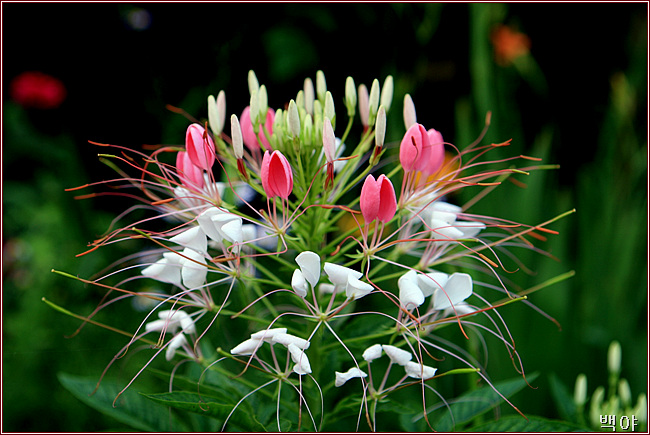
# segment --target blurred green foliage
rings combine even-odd
[[[530,301],[558,322],[562,329],[530,308],[503,310],[527,372],[541,372],[531,388],[523,389],[514,399],[524,413],[560,419],[549,388],[548,375],[556,372],[558,381],[572,388],[577,373],[586,373],[592,385],[605,384],[605,354],[611,340],[619,340],[623,350],[623,375],[630,381],[633,397],[647,389],[647,5],[610,5],[606,12],[594,5],[560,10],[554,5],[471,4],[467,5],[359,5],[258,5],[254,6],[190,5],[207,17],[196,23],[179,23],[173,8],[151,4],[152,28],[136,32],[124,25],[124,18],[134,8],[124,5],[86,6],[86,12],[99,18],[99,35],[82,29],[102,43],[87,55],[85,64],[67,62],[78,54],[75,44],[61,44],[62,62],[42,56],[40,64],[21,53],[20,20],[15,23],[17,40],[4,54],[10,66],[4,77],[23,69],[55,69],[70,88],[70,100],[50,113],[21,108],[4,97],[3,112],[3,431],[95,431],[127,427],[85,406],[61,386],[55,374],[61,372],[97,377],[124,343],[123,337],[89,325],[71,340],[66,338],[80,323],[51,309],[40,300],[44,297],[83,315],[93,311],[103,292],[49,272],[53,268],[88,278],[128,252],[122,247],[109,247],[76,259],[88,241],[102,234],[125,204],[97,199],[78,201],[66,189],[110,176],[98,164],[87,139],[132,145],[181,142],[186,119],[163,110],[168,102],[198,117],[206,117],[205,96],[226,89],[229,112],[239,112],[247,103],[247,96],[228,94],[229,89],[245,89],[246,71],[253,68],[278,94],[270,96],[271,105],[280,106],[286,102],[276,99],[301,86],[301,77],[323,68],[330,88],[341,90],[348,74],[360,84],[391,74],[395,77],[395,109],[389,118],[388,140],[399,141],[402,130],[401,99],[406,91],[414,97],[419,121],[442,131],[446,139],[463,146],[477,138],[488,110],[493,113],[486,141],[514,140],[500,157],[519,153],[543,158],[545,163],[560,163],[560,169],[534,172],[494,191],[469,211],[536,225],[575,207],[576,213],[552,225],[559,233],[540,245],[560,262],[527,252],[515,252],[532,275],[520,271],[511,275],[514,287],[523,289],[574,269],[575,277],[531,295]],[[502,22],[531,36],[531,50],[508,65],[496,64],[490,34]],[[610,60],[598,58],[576,73],[555,62],[596,50],[586,42],[598,32],[619,36]],[[486,368],[495,380],[510,379],[517,373],[501,344],[488,341],[490,360]],[[565,25],[566,45],[548,39],[555,26],[536,27],[544,17],[554,17]],[[130,43],[147,65],[145,70],[124,75]],[[31,6],[30,19],[45,21],[51,12],[47,6]],[[42,32],[44,49],[48,48],[47,26],[29,26],[32,32]],[[583,21],[587,10],[597,14],[591,25]],[[17,16],[22,10],[15,4],[4,17]],[[110,323],[109,310],[97,317]],[[109,42],[114,35],[120,42],[114,49]]]

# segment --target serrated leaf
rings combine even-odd
[[[475,432],[568,432],[591,432],[590,429],[573,423],[555,420],[546,419],[534,416],[529,416],[528,420],[521,416],[507,416],[495,421],[483,424],[469,428],[468,431]]]
[[[223,421],[227,418],[236,404],[221,400],[215,397],[189,392],[172,392],[170,393],[148,394],[141,394],[146,398],[158,403],[177,409],[191,412],[211,417]],[[260,423],[250,414],[238,407],[229,420],[227,424],[248,431],[265,431],[265,427]]]
[[[96,392],[91,395],[98,379],[79,377],[59,372],[58,378],[62,385],[76,397],[89,406],[125,424],[141,431],[158,432],[164,432],[184,430],[179,422],[175,417],[170,415],[167,409],[145,399],[133,391],[127,390],[120,396],[113,408],[113,402],[121,389],[116,384],[106,380],[102,382]]]
[[[538,374],[534,373],[525,379],[521,378],[495,383],[494,387],[501,395],[498,394],[492,387],[488,386],[482,388],[462,395],[456,399],[456,403],[450,405],[452,417],[448,411],[433,425],[435,430],[441,432],[447,432],[453,429],[454,425],[458,428],[503,402],[502,394],[506,399],[513,395],[535,379]]]

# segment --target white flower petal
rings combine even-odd
[[[412,359],[412,355],[410,352],[403,350],[391,345],[382,345],[383,351],[388,355],[392,362],[403,366]]]
[[[329,294],[336,293],[337,291],[337,286],[327,283],[321,283],[318,287],[318,291],[322,294]]]
[[[446,224],[451,224],[455,222],[457,217],[458,216],[454,213],[449,211],[435,210],[435,207],[431,215],[431,219],[439,220],[448,223]]]
[[[351,367],[347,372],[343,373],[339,372],[335,372],[336,379],[335,380],[335,387],[339,387],[346,383],[349,380],[356,377],[361,377],[359,378],[367,377],[366,373],[355,367]]]
[[[307,282],[300,269],[295,269],[292,276],[291,285],[293,289],[299,296],[304,298],[307,294],[308,290]]]
[[[424,274],[418,274],[418,282],[419,286],[423,293],[425,297],[432,295],[435,291],[445,285],[448,279],[449,275],[441,272],[432,272]]]
[[[481,222],[465,221],[458,221],[454,223],[454,227],[461,231],[463,234],[463,238],[474,238],[482,231],[486,228],[485,224]]]
[[[421,379],[425,380],[433,377],[438,369],[429,366],[420,364],[415,362],[409,362],[404,365],[406,374],[410,377]]]
[[[163,254],[163,258],[159,260],[141,271],[142,275],[163,282],[172,284],[181,287],[181,274],[180,255],[173,253],[167,252]]]
[[[201,227],[196,226],[182,232],[178,234],[170,239],[170,241],[178,244],[184,247],[188,247],[198,252],[203,253],[207,252],[207,238]]]
[[[186,258],[182,257],[180,261],[182,268],[181,273],[183,284],[186,288],[191,289],[197,288],[205,284],[208,270],[206,261],[203,255],[189,248],[186,248],[182,251]]]
[[[420,306],[425,301],[425,297],[418,284],[417,272],[415,270],[411,270],[403,275],[398,280],[399,296],[400,304],[405,310],[410,310]]]
[[[181,333],[172,338],[167,346],[165,356],[166,356],[166,360],[170,361],[174,356],[177,349],[188,343],[184,335]]]
[[[319,281],[321,272],[320,267],[320,259],[319,255],[313,252],[309,251],[304,251],[298,255],[295,259],[296,263],[300,266],[301,271],[305,279],[311,284],[312,288],[315,288]]]
[[[241,343],[231,350],[230,353],[234,355],[252,355],[261,345],[261,340],[250,338]]]
[[[458,304],[468,298],[472,293],[472,279],[470,275],[463,273],[454,273],[449,278],[443,288],[436,291],[433,297],[433,308],[436,310],[442,310]]]
[[[284,333],[278,332],[273,335],[272,343],[279,343],[287,347],[293,345],[301,349],[306,349],[310,347],[310,342],[306,340],[291,334]]]
[[[327,275],[329,279],[334,285],[341,286],[346,286],[348,282],[348,276],[352,276],[358,279],[363,275],[362,273],[349,268],[332,263],[325,262],[324,266],[324,270]]]
[[[431,219],[429,227],[431,228],[432,232],[432,237],[438,239],[444,239],[440,241],[443,241],[446,239],[455,240],[463,237],[463,232],[444,221],[440,220],[433,218],[435,219]]]
[[[212,219],[213,217],[218,216],[225,214],[228,214],[226,210],[216,207],[209,207],[197,216],[197,221],[199,225],[206,235],[211,239],[217,242],[222,242],[223,236],[219,231]]]
[[[179,326],[182,328],[184,333],[192,334],[196,332],[196,330],[193,319],[188,315],[185,311],[176,309],[178,310],[165,310],[158,313],[159,318],[175,328]]]
[[[300,375],[308,374],[312,372],[310,365],[309,360],[307,356],[302,349],[292,343],[288,345],[288,349],[291,355],[293,362],[296,363],[293,368],[294,372]]]
[[[362,356],[365,361],[370,362],[382,356],[382,345],[378,344],[376,344],[369,347],[363,352]]]
[[[363,282],[356,278],[352,275],[348,275],[348,280],[346,288],[346,296],[349,298],[354,298],[355,300],[365,296],[371,292],[374,288],[373,286],[367,283]]]
[[[266,342],[273,343],[273,338],[277,333],[286,334],[287,332],[287,328],[273,328],[269,329],[265,329],[251,334],[251,339],[262,340]]]

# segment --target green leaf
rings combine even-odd
[[[495,421],[483,424],[469,428],[468,431],[475,432],[591,432],[591,430],[582,426],[572,423],[562,421],[546,419],[534,416],[530,416],[526,419],[520,416],[507,416]]]
[[[121,389],[116,384],[107,380],[103,381],[95,393],[91,395],[96,386],[97,380],[83,377],[79,377],[59,372],[58,378],[62,385],[77,398],[89,406],[121,422],[138,430],[153,432],[164,432],[184,430],[179,422],[167,409],[145,399],[133,391],[127,390],[118,398],[113,408],[113,402]]]
[[[450,405],[451,411],[451,415],[447,410],[443,415],[433,426],[436,431],[443,432],[451,431],[454,427],[458,428],[480,415],[495,407],[503,401],[503,397],[507,398],[513,395],[535,379],[539,375],[535,373],[524,379],[520,377],[514,379],[493,384],[494,388],[487,386],[477,390],[464,394],[454,401],[457,402]],[[494,390],[495,388],[501,395]]]
[[[550,388],[557,408],[562,418],[571,422],[576,423],[578,422],[578,416],[577,407],[571,395],[566,387],[558,378],[555,374],[551,374],[549,377]]]
[[[235,405],[234,403],[223,401],[215,397],[188,392],[172,392],[170,393],[148,394],[141,394],[146,398],[158,403],[174,408],[212,417],[224,422],[233,409]],[[251,413],[245,411],[241,404],[228,421],[228,426],[236,427],[240,429],[251,431],[265,431],[265,427],[254,418]]]

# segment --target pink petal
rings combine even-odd
[[[379,221],[386,223],[390,221],[395,215],[397,207],[396,195],[391,181],[383,174],[377,179],[377,183],[379,186],[379,191],[380,205],[377,217]]]
[[[285,199],[287,199],[293,188],[293,177],[292,170],[285,156],[281,152],[276,150],[270,156],[268,166],[268,185],[274,193],[274,196],[279,196]]]
[[[182,184],[190,188],[196,188],[201,189],[204,185],[203,173],[202,169],[194,165],[190,159],[189,154],[183,151],[177,152],[176,165],[177,173]]]
[[[400,144],[400,163],[405,171],[420,170],[428,165],[431,150],[429,145],[429,141],[427,133],[424,127],[420,124],[413,124],[407,131]]]
[[[271,157],[269,151],[265,151],[262,162],[261,168],[261,172],[260,177],[261,175],[262,186],[268,198],[272,198],[278,196],[272,188],[269,181],[269,168]]]
[[[422,170],[423,174],[426,176],[433,174],[439,170],[444,161],[444,141],[441,133],[434,129],[429,129],[427,135],[429,140],[430,148],[429,163]]]
[[[190,159],[193,164],[201,169],[207,170],[211,169],[216,159],[214,142],[201,125],[195,123],[189,126],[186,133],[186,149]],[[206,134],[207,141],[203,139]]]
[[[362,187],[360,199],[360,206],[363,217],[366,223],[368,224],[376,219],[379,213],[380,199],[380,186],[372,175],[370,173],[366,178]]]

